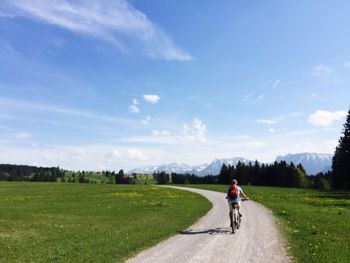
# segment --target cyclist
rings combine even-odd
[[[233,179],[231,184],[228,188],[226,198],[228,201],[229,208],[230,226],[231,227],[233,226],[232,217],[233,210],[234,204],[237,204],[239,217],[242,217],[242,215],[239,211],[239,209],[241,205],[241,200],[240,195],[242,195],[243,196],[245,200],[249,200],[249,197],[245,195],[241,187],[237,185],[239,184],[238,183],[236,179]],[[236,197],[230,197],[230,191],[233,189],[231,188],[235,188],[237,192],[238,190]]]

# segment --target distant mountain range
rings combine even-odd
[[[247,164],[251,161],[241,157],[236,157],[232,158],[216,159],[209,164],[204,162],[204,164],[191,166],[187,164],[180,164],[176,163],[164,164],[157,166],[149,166],[133,169],[127,172],[130,174],[133,173],[152,174],[155,172],[161,172],[163,171],[167,173],[184,173],[195,174],[201,176],[210,174],[214,175],[219,174],[221,168],[223,163],[232,165],[236,165],[240,161]]]
[[[308,175],[314,175],[320,172],[326,172],[330,170],[331,170],[333,154],[307,153],[299,153],[297,154],[288,154],[284,156],[278,156],[276,159],[277,162],[284,160],[288,163],[294,162],[292,163],[297,164],[301,163],[305,170]]]
[[[184,173],[195,174],[200,176],[204,176],[209,174],[214,175],[218,175],[223,164],[237,165],[239,161],[246,164],[250,162],[254,163],[254,161],[250,160],[240,157],[234,157],[230,158],[216,159],[210,163],[206,163],[199,165],[192,166],[187,164],[180,164],[176,163],[164,164],[156,166],[149,166],[137,168],[128,171],[128,174],[136,173],[147,174],[153,174],[154,172],[179,173]],[[308,175],[313,175],[319,172],[325,172],[331,169],[332,159],[333,155],[329,154],[311,153],[299,153],[297,154],[288,154],[284,156],[278,156],[276,159],[278,162],[283,160],[288,163],[292,162],[295,164],[301,163],[305,170]]]

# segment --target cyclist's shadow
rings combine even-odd
[[[227,227],[217,227],[219,228],[207,229],[190,229],[182,231],[178,231],[179,234],[188,235],[206,234],[213,235],[222,235],[231,234],[231,228]]]

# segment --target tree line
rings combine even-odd
[[[123,169],[118,172],[108,170],[99,172],[89,171],[70,171],[61,169],[58,167],[40,167],[25,165],[0,164],[0,181],[16,181],[39,182],[54,182],[87,183],[96,183],[98,182],[102,183],[119,184],[131,184],[135,183],[135,177],[125,175]]]
[[[62,178],[63,174],[62,170],[58,167],[41,167],[22,165],[0,164],[0,181],[34,181],[53,182],[57,181],[58,178]]]
[[[159,184],[169,183],[178,184],[225,184],[227,185],[231,183],[233,179],[237,179],[240,184],[244,184],[266,186],[297,187],[308,187],[308,181],[304,169],[301,164],[295,165],[292,163],[288,165],[285,161],[277,162],[270,164],[261,164],[258,162],[246,164],[239,161],[236,166],[223,164],[218,175],[199,176],[192,174],[183,174],[173,173],[169,175],[164,172],[154,174],[155,179],[157,180]]]

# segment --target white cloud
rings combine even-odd
[[[107,0],[96,1],[92,0],[80,0],[76,1],[60,0],[53,0],[49,1],[43,0],[6,0],[2,4],[2,8],[11,10],[17,16],[22,16],[46,23],[61,27],[70,31],[103,40],[115,46],[119,49],[125,52],[129,51],[127,46],[141,45],[144,54],[152,58],[170,60],[181,60],[186,61],[194,59],[190,54],[175,45],[165,32],[149,20],[145,14],[135,8],[125,0],[117,0],[113,1]],[[130,41],[134,41],[135,45],[127,45]]]
[[[148,125],[151,120],[151,117],[150,116],[146,116],[145,119],[144,119],[140,122],[143,122],[141,123],[147,125],[147,123]]]
[[[206,138],[206,127],[202,121],[197,118],[195,118],[192,123],[191,125],[184,124],[182,130],[181,130],[179,135],[178,138],[183,141],[197,141],[204,142]]]
[[[267,130],[271,133],[275,133],[275,129],[271,128],[270,128]]]
[[[317,110],[317,111],[310,115],[309,118],[309,123],[313,124],[315,126],[321,127],[325,127],[330,126],[333,122],[337,121],[342,120],[344,119],[347,113],[346,111],[337,111],[333,112],[320,110]]]
[[[157,103],[160,99],[160,96],[155,94],[153,95],[143,95],[144,100],[149,103],[153,104]]]
[[[134,99],[133,98],[132,103],[129,107],[129,112],[134,113],[140,113],[140,110],[138,106],[139,104],[137,100],[138,99]]]
[[[329,67],[325,65],[321,64],[319,64],[315,66],[311,69],[311,75],[316,76],[314,77],[326,78],[330,77],[333,73],[333,70]]]
[[[276,123],[276,121],[268,119],[257,119],[257,123],[262,124],[264,124],[271,125]]]
[[[132,104],[132,105],[129,106],[129,112],[134,113],[139,113],[140,111],[137,105]]]
[[[152,130],[152,134],[155,136],[164,136],[166,137],[171,135],[170,131],[166,130]]]

